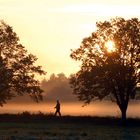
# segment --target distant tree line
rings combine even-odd
[[[72,88],[70,86],[69,82],[69,78],[66,77],[64,73],[58,73],[60,74],[55,75],[57,74],[51,74],[50,78],[48,80],[44,79],[41,83],[41,86],[44,91],[43,95],[45,100],[50,102],[50,101],[52,102],[53,100],[53,102],[57,100],[58,99],[62,101],[63,102],[70,102],[77,101],[76,97],[72,94]]]

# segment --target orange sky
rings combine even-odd
[[[84,37],[89,36],[91,32],[95,30],[95,22],[102,20],[109,19],[110,17],[121,16],[128,18],[135,17],[139,17],[140,9],[140,1],[138,0],[78,0],[0,0],[0,17],[6,22],[11,25],[20,38],[22,44],[26,47],[28,51],[34,54],[38,57],[38,64],[43,66],[43,69],[48,72],[47,77],[52,73],[57,73],[64,72],[67,76],[71,73],[78,71],[78,63],[75,62],[69,57],[70,53],[70,49],[77,48],[79,47],[80,43]]]

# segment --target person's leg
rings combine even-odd
[[[57,111],[56,109],[54,116],[56,116],[57,115]]]
[[[58,113],[61,118],[61,115],[60,110]]]

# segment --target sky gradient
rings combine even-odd
[[[47,77],[52,73],[59,73],[63,72],[68,76],[72,73],[76,72],[79,68],[79,64],[75,62],[69,57],[70,55],[71,49],[78,48],[83,38],[88,36],[96,29],[95,25],[96,21],[104,20],[108,20],[112,17],[121,16],[126,18],[137,17],[139,18],[140,8],[140,0],[119,0],[115,1],[109,0],[58,0],[60,1],[52,0],[0,0],[0,19],[4,20],[8,24],[12,26],[14,30],[18,35],[21,41],[20,41],[26,48],[30,52],[36,55],[38,58],[37,64],[42,65],[44,70],[48,72]]]

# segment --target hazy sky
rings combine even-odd
[[[111,17],[120,16],[128,18],[133,17],[139,17],[140,11],[140,1],[138,0],[78,0],[0,0],[0,18],[4,20],[7,23],[11,25],[20,38],[22,44],[26,47],[28,51],[34,54],[39,58],[37,64],[42,65],[44,70],[48,72],[47,77],[51,73],[57,73],[64,72],[67,76],[71,73],[78,71],[78,63],[75,62],[69,57],[70,53],[70,49],[78,48],[83,38],[90,35],[95,29],[95,22],[98,21],[108,19]]]

